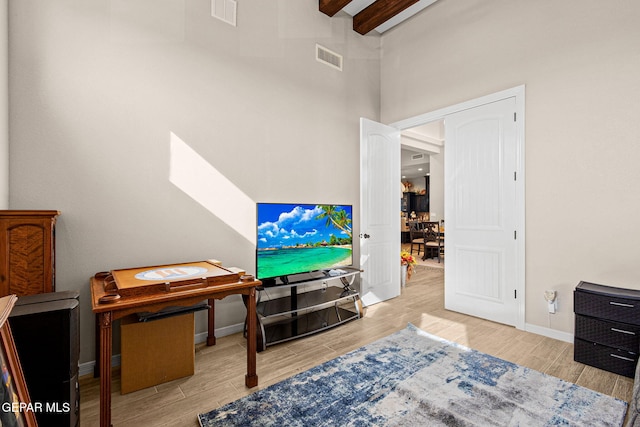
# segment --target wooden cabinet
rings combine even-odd
[[[421,194],[423,195],[416,195],[414,196],[413,207],[412,211],[413,210],[416,212],[429,212],[429,196],[425,194]]]
[[[55,291],[55,224],[59,211],[29,211],[5,210],[0,212],[0,296],[14,294],[21,296]]]
[[[640,291],[606,286],[585,282],[580,282],[574,293],[575,330],[574,339],[574,360],[592,366],[627,377],[634,377],[640,346]]]
[[[430,183],[429,176],[425,176],[425,189],[424,194],[418,194],[411,192],[407,192],[403,193],[401,201],[401,211],[404,212],[409,213],[413,211],[417,213],[419,212],[426,213],[430,211],[429,200],[429,189]]]
[[[411,193],[404,192],[402,196],[401,201],[401,211],[409,213],[411,210]]]

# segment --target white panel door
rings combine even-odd
[[[517,235],[516,175],[517,167],[517,137],[515,117],[515,97],[502,100],[445,116],[445,308],[517,327],[518,322]]]
[[[360,124],[361,131],[360,152],[360,252],[361,256],[360,265],[363,270],[361,277],[361,301],[367,306],[398,296],[400,292],[400,187],[400,130],[366,119],[361,119]]]

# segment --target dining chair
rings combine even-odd
[[[425,251],[423,259],[427,259],[429,254],[435,253],[439,263],[441,262],[441,255],[444,251],[444,240],[440,234],[440,229],[439,222],[425,222],[424,225],[424,233],[423,231]]]
[[[410,254],[413,255],[414,246],[417,246],[417,254],[420,255],[421,250],[424,252],[425,241],[424,236],[424,230],[421,223],[418,221],[409,221],[410,243],[411,243],[410,250]]]

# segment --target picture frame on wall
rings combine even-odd
[[[37,404],[31,402],[9,324],[7,320],[17,300],[16,295],[11,295],[0,298],[0,379],[0,423],[1,427],[9,426],[14,427],[38,427],[34,412],[38,410]]]

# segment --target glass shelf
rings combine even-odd
[[[263,289],[282,288],[301,286],[316,282],[320,282],[335,279],[345,280],[348,279],[350,283],[362,270],[352,267],[341,267],[330,270],[321,270],[308,273],[304,273],[296,275],[288,276],[288,281],[284,282],[279,278],[273,280],[270,285],[268,280],[263,280]]]
[[[323,305],[331,304],[331,305],[349,298],[353,299],[358,293],[352,290],[345,291],[342,287],[331,286],[322,289],[296,294],[297,304],[292,305],[292,297],[288,296],[262,301],[257,306],[258,314],[266,318],[274,316],[279,316],[294,313],[298,313],[315,308],[322,308]]]
[[[336,326],[346,322],[360,318],[360,314],[340,307],[329,307],[297,316],[292,316],[271,324],[264,325],[263,330],[264,341],[265,346],[269,346],[296,338],[319,332]]]

